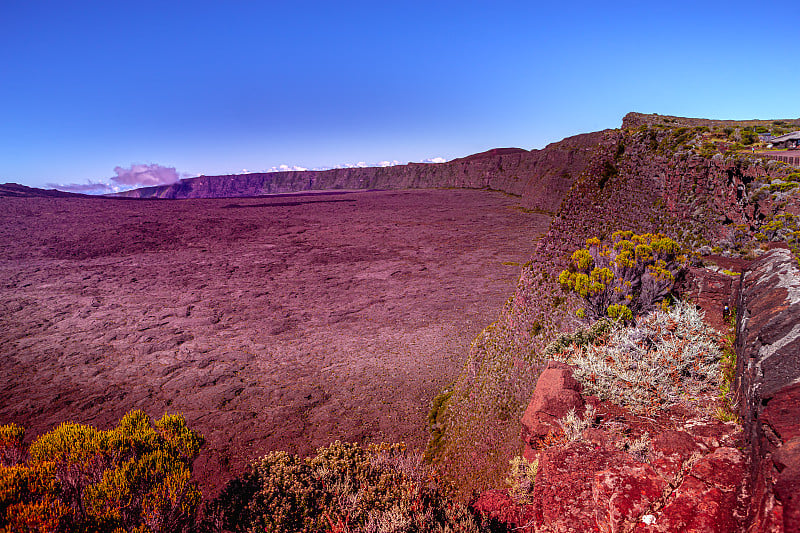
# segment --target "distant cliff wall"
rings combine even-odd
[[[439,164],[412,163],[389,167],[349,168],[320,171],[298,171],[216,176],[203,176],[183,180],[171,185],[143,188],[120,193],[116,196],[142,198],[168,198],[173,199],[198,198],[240,197],[303,191],[342,189],[396,189],[454,187],[498,190],[523,197],[526,207],[548,211],[555,211],[577,175],[584,169],[603,132],[598,132],[570,137],[539,150],[497,149]]]

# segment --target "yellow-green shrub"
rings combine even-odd
[[[31,444],[26,463],[0,466],[0,530],[21,531],[123,531],[152,532],[182,531],[192,525],[202,496],[191,476],[191,466],[203,443],[202,435],[188,429],[182,416],[166,415],[153,426],[150,418],[141,411],[132,411],[125,415],[116,428],[104,431],[85,425],[68,422],[43,435]],[[19,432],[12,426],[3,426],[0,430],[0,439]]]
[[[560,273],[559,281],[564,291],[576,293],[586,301],[585,315],[590,321],[603,316],[630,321],[634,316],[654,309],[657,303],[670,293],[678,276],[684,268],[685,257],[680,254],[680,246],[673,240],[661,234],[634,234],[630,231],[620,231],[613,233],[611,244],[604,244],[597,237],[587,240],[587,248],[573,252],[567,268]]]

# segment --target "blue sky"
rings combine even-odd
[[[721,118],[795,118],[800,116],[800,61],[795,32],[800,6],[778,6],[762,12],[751,2],[618,2],[611,6],[596,2],[298,2],[125,2],[0,1],[0,181],[37,186],[108,181],[139,168],[174,168],[176,176],[261,171],[282,165],[314,168],[386,161],[420,161],[437,157],[451,159],[495,147],[540,148],[571,134],[617,127],[627,111]]]

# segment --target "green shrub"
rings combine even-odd
[[[116,428],[104,432],[85,425],[66,423],[40,437],[30,445],[28,462],[0,466],[0,531],[95,531],[180,532],[193,525],[201,494],[191,477],[191,466],[203,443],[203,437],[187,428],[182,416],[166,415],[153,426],[150,418],[141,411],[132,411],[125,415]],[[18,427],[4,425],[0,433],[3,437],[19,435]]]
[[[486,530],[463,505],[447,500],[443,490],[432,471],[424,465],[420,456],[408,454],[402,444],[387,444],[362,446],[337,442],[328,447],[320,448],[314,457],[302,458],[282,452],[272,452],[255,463],[244,477],[229,484],[212,507],[223,527],[232,531],[271,531],[313,533],[322,531],[363,532],[369,531],[426,532],[464,531],[477,533]]]
[[[567,269],[560,273],[559,282],[565,291],[574,292],[586,301],[586,316],[591,319],[607,316],[626,321],[632,319],[633,315],[650,311],[665,297],[670,294],[678,274],[682,272],[686,258],[680,254],[680,245],[661,234],[650,234],[636,235],[629,231],[620,231],[613,233],[611,245],[603,244],[597,237],[587,240],[588,248],[575,251],[572,255]]]
[[[556,354],[560,353],[570,346],[585,346],[600,342],[611,332],[613,325],[612,321],[605,319],[594,322],[588,329],[579,330],[573,334],[562,334],[544,348],[543,355],[544,360]]]

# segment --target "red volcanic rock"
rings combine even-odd
[[[568,365],[551,360],[540,376],[532,399],[523,418],[523,425],[530,415],[538,413],[560,418],[567,414],[571,409],[577,409],[583,407],[584,401],[581,395],[582,387],[574,377],[572,368]]]
[[[797,382],[800,375],[800,329],[796,323],[800,312],[800,273],[795,260],[786,249],[775,249],[753,263],[743,275],[737,326],[737,374],[736,387],[745,430],[746,443],[750,453],[749,489],[752,495],[748,524],[752,531],[800,531],[800,506],[798,501],[800,461],[796,441],[800,436],[800,387]]]
[[[691,470],[691,475],[710,485],[712,485],[725,492],[735,492],[741,485],[744,473],[745,460],[743,454],[735,448],[721,447],[697,461]]]
[[[723,329],[727,327],[725,312],[726,307],[730,310],[734,309],[738,291],[739,278],[703,268],[690,267],[686,275],[683,294],[690,298],[704,311],[706,322],[718,329]]]
[[[775,495],[782,505],[785,531],[800,531],[800,437],[796,437],[784,444],[773,456],[774,464],[779,472],[774,487]]]
[[[596,509],[596,520],[601,531],[613,533],[630,530],[653,504],[661,498],[668,482],[647,464],[624,464],[594,474],[593,498]]]
[[[647,463],[638,455],[629,454],[623,442],[614,442],[607,430],[593,428],[584,432],[584,440],[542,448],[536,451],[539,467],[533,487],[524,504],[515,501],[504,491],[490,491],[482,495],[472,507],[482,516],[500,521],[522,532],[547,531],[594,531],[607,532],[648,531],[676,533],[688,531],[727,533],[740,530],[743,516],[745,457],[739,450],[729,447],[708,448],[703,442],[710,436],[693,435],[688,431],[668,427],[673,421],[663,418],[656,424],[666,428],[653,438],[647,450]],[[624,422],[616,418],[606,421],[622,433],[629,433],[638,422],[632,419]],[[721,428],[712,423],[690,424],[688,428],[699,427],[702,434],[717,428],[717,441],[733,437],[720,434]],[[781,488],[787,495],[794,489],[797,478],[792,471]]]
[[[674,482],[681,473],[684,463],[696,455],[701,455],[701,448],[693,437],[684,431],[666,430],[656,436],[651,445],[651,454],[650,458],[651,464],[656,471],[670,482]]]
[[[782,389],[769,401],[761,414],[761,420],[771,428],[785,442],[800,437],[800,384],[796,384]],[[794,350],[800,350],[800,336],[792,342]]]
[[[668,532],[693,531],[728,533],[739,529],[740,525],[737,518],[741,513],[738,507],[738,498],[745,472],[744,465],[744,457],[738,450],[731,448],[720,448],[698,461],[676,491],[673,499],[656,518],[651,531]]]
[[[697,444],[690,434],[683,431],[671,430],[665,430],[652,440],[651,449],[656,452],[666,455],[677,455],[684,461],[688,459],[691,455],[700,450]]]
[[[727,495],[716,487],[707,485],[701,481],[691,476],[687,476],[676,493],[676,497],[657,515],[654,523],[648,527],[638,526],[637,531],[656,531],[662,533],[675,533],[693,531],[707,533],[730,533],[737,530],[737,525],[732,511],[735,506],[735,494]]]
[[[564,447],[556,447],[540,452],[539,469],[533,493],[534,515],[538,526],[546,525],[553,531],[594,531],[599,529],[594,495],[604,494],[603,501],[616,501],[617,497],[606,490],[595,489],[596,478],[595,473],[614,470],[621,471],[626,468],[635,468],[639,463],[625,452],[618,450],[609,451],[584,442],[576,442]]]
[[[523,428],[523,439],[526,444],[526,457],[531,457],[533,452],[527,448],[536,448],[540,442],[550,434],[560,432],[557,420],[564,417],[570,410],[574,410],[580,417],[585,403],[581,395],[582,387],[573,376],[572,368],[565,364],[551,361],[539,377],[533,396],[521,420]]]
[[[505,491],[490,491],[482,495],[472,507],[482,516],[502,522],[518,531],[596,531],[612,533],[634,531],[682,532],[687,531],[734,532],[741,526],[745,456],[730,444],[741,445],[741,429],[735,424],[708,419],[700,413],[679,409],[651,417],[637,415],[609,402],[590,398],[596,410],[595,426],[585,430],[578,441],[568,442],[547,433],[558,431],[556,420],[573,408],[582,408],[585,402],[569,365],[550,362],[539,378],[528,409],[522,419],[526,459],[539,461],[537,476],[523,503],[517,502]],[[790,494],[797,477],[789,470],[781,493]]]

